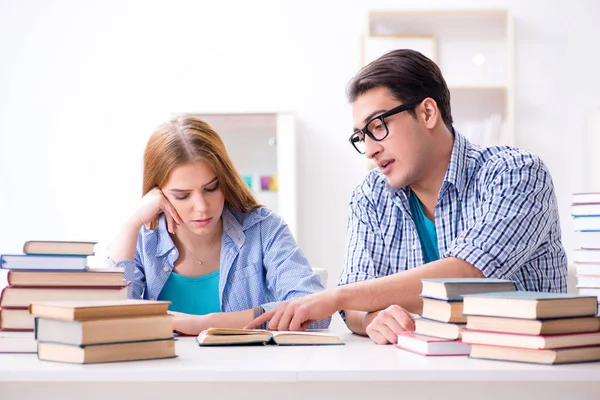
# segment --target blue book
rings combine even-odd
[[[71,270],[82,271],[88,269],[86,255],[35,255],[23,254],[21,255],[0,255],[0,268],[10,270]]]
[[[422,278],[422,288],[421,297],[431,298],[440,300],[451,301],[462,301],[462,296],[468,294],[494,292],[503,292],[516,290],[515,284],[512,280],[481,278]]]
[[[596,316],[598,309],[598,298],[594,296],[587,296],[575,294],[522,291],[506,292],[475,294],[464,296],[463,315],[472,315],[530,319],[544,319],[589,316]]]

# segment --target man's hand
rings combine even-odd
[[[397,342],[397,333],[403,331],[414,331],[414,323],[413,319],[414,315],[410,313],[403,308],[397,305],[393,305],[381,311],[378,314],[367,327],[366,331],[371,340],[378,344],[393,344]]]
[[[285,302],[259,316],[244,327],[246,329],[253,329],[270,320],[267,329],[283,331],[285,330],[296,331],[305,330],[311,323],[328,317],[335,313],[338,309],[336,303],[336,289],[330,289],[293,300]]]

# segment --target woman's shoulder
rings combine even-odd
[[[226,208],[223,212],[231,215],[231,216],[243,231],[263,225],[269,225],[283,222],[282,218],[275,212],[267,207],[262,206],[246,212],[241,212],[231,208]]]

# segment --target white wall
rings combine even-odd
[[[292,110],[298,118],[299,162],[299,241],[314,266],[329,268],[330,285],[334,285],[343,261],[347,204],[350,192],[364,171],[364,162],[346,142],[351,128],[350,108],[345,99],[345,85],[359,67],[359,46],[367,8],[430,7],[509,7],[514,14],[516,27],[516,117],[517,145],[542,155],[551,169],[557,189],[566,248],[571,249],[569,198],[572,191],[583,189],[583,136],[586,112],[600,105],[599,55],[596,40],[600,35],[600,3],[594,0],[564,1],[375,1],[232,1],[85,1],[0,0],[0,251],[19,252],[25,239],[108,239],[139,198],[141,185],[141,157],[144,144],[154,127],[174,113],[187,112]]]

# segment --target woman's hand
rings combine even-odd
[[[139,226],[146,225],[155,219],[158,214],[164,213],[166,218],[168,231],[174,233],[178,225],[182,223],[182,221],[174,207],[167,199],[159,188],[154,188],[143,197],[140,205],[132,217],[132,220]]]
[[[210,323],[207,315],[196,315],[188,314],[177,312],[169,311],[169,314],[173,315],[172,326],[173,324],[173,331],[178,333],[182,335],[195,336],[204,330],[208,329],[210,327]]]

